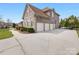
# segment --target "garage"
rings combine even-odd
[[[50,30],[53,30],[55,28],[55,24],[50,24]]]
[[[50,25],[50,30],[53,30],[53,26],[55,25],[51,24]]]
[[[44,31],[44,24],[42,23],[37,23],[37,32],[41,32]]]
[[[55,24],[50,24],[50,25],[47,23],[37,23],[37,32],[40,32],[52,30],[55,28]]]
[[[45,31],[49,31],[49,24],[47,23],[45,23]]]

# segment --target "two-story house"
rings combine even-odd
[[[35,7],[29,4],[26,4],[26,5],[23,16],[23,27],[30,27],[35,28],[33,29],[37,32],[44,31],[49,31],[55,29],[59,27],[59,14],[57,13],[56,12],[54,9],[51,9],[47,7],[43,9],[42,10]]]

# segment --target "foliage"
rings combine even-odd
[[[79,21],[77,17],[73,15],[71,15],[71,16],[65,19],[61,19],[60,23],[60,27],[74,27],[72,28],[76,27],[79,27]]]
[[[34,33],[35,32],[33,28],[27,28],[27,32],[32,33]]]
[[[79,51],[78,53],[75,55],[79,55]]]
[[[22,27],[17,26],[16,29],[21,31],[30,33],[34,33],[36,31],[32,28],[28,28]]]
[[[23,27],[20,27],[20,31],[27,31],[27,28]]]
[[[60,26],[60,27],[64,27],[65,25],[65,20],[61,19]]]
[[[16,26],[16,30],[20,30],[20,27],[18,26]]]
[[[16,26],[16,24],[14,22],[12,27],[15,28]]]
[[[32,28],[28,28],[22,27],[17,26],[16,29],[21,31],[30,33],[34,33],[36,31]]]

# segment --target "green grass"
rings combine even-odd
[[[13,33],[8,30],[10,29],[0,29],[0,41],[2,39],[9,38],[13,36],[12,34]]]

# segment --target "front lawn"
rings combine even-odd
[[[0,41],[2,39],[9,38],[13,36],[12,34],[13,33],[8,30],[10,29],[0,29]]]

